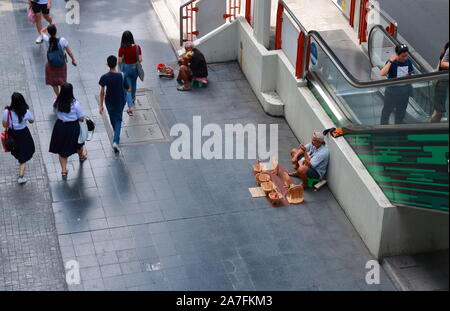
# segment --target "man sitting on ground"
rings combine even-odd
[[[176,80],[182,85],[177,89],[180,91],[191,91],[191,86],[190,84],[193,78],[194,79],[201,81],[206,84],[207,83],[206,79],[208,75],[208,71],[206,61],[204,55],[191,43],[186,43],[185,46],[186,53],[179,59],[179,74]]]
[[[291,176],[296,176],[302,179],[304,189],[307,185],[307,179],[323,179],[326,174],[329,161],[329,151],[325,144],[325,136],[320,132],[314,132],[311,143],[306,145],[301,144],[299,149],[292,149],[291,152],[293,166],[297,169],[295,172],[288,174]]]

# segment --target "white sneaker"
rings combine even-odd
[[[22,176],[19,176],[18,180],[18,184],[22,185],[26,183],[28,181],[26,177]]]
[[[36,40],[36,42],[35,40],[36,44],[41,44],[43,42],[43,38],[42,35],[39,35]]]
[[[119,153],[120,151],[119,147],[117,143],[113,143],[113,145],[112,146],[115,153]]]

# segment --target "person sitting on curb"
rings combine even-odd
[[[325,144],[325,138],[322,132],[314,132],[311,143],[306,145],[301,144],[299,149],[291,149],[292,163],[296,171],[289,174],[291,176],[295,176],[301,178],[303,183],[303,187],[306,188],[308,178],[315,179],[323,179],[327,171],[329,160],[329,151]]]
[[[190,91],[191,88],[190,84],[193,79],[204,81],[205,85],[207,83],[206,79],[208,75],[207,63],[203,54],[191,43],[186,43],[185,46],[186,53],[181,57],[179,58],[178,62],[180,66],[179,70],[179,74],[177,78],[177,82],[183,85],[177,88],[180,91]]]

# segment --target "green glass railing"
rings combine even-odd
[[[336,125],[345,128],[345,137],[374,179],[394,205],[409,206],[448,212],[449,186],[448,182],[449,140],[448,132],[449,72],[427,72],[421,64],[414,59],[417,75],[396,79],[387,79],[373,75],[374,79],[369,81],[359,81],[347,70],[322,38],[318,32],[310,32],[311,43],[317,53],[316,61],[309,66],[308,81],[311,89]],[[394,111],[387,125],[381,125],[382,112],[390,93],[407,94],[407,106],[405,116],[401,124],[395,124]],[[446,111],[439,123],[430,123],[433,111],[438,108]],[[385,61],[380,53],[378,62],[381,66]]]

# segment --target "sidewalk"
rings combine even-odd
[[[30,125],[30,129],[37,145],[37,149],[33,160],[29,162],[26,175],[29,180],[27,184],[21,187],[17,183],[18,165],[13,157],[2,150],[0,154],[0,270],[0,291],[9,290],[66,290],[65,275],[59,245],[51,203],[52,203],[49,186],[38,138],[38,132],[35,125]],[[11,94],[15,91],[20,92],[25,96],[29,104],[31,104],[29,89],[26,80],[26,73],[20,47],[21,40],[16,31],[16,24],[13,10],[10,0],[0,2],[0,52],[2,56],[0,60],[0,66],[2,73],[0,77],[0,95],[2,108],[10,103]]]
[[[366,261],[373,259],[327,187],[317,193],[307,190],[304,205],[277,209],[269,208],[265,199],[251,199],[248,190],[254,183],[251,167],[255,160],[191,160],[175,161],[169,156],[170,142],[144,143],[122,147],[119,157],[113,153],[106,129],[97,110],[98,79],[106,70],[104,63],[108,55],[117,53],[122,31],[127,29],[133,32],[138,43],[142,46],[146,79],[139,87],[148,90],[149,97],[158,105],[169,128],[178,122],[192,126],[192,116],[201,115],[203,124],[216,123],[222,127],[228,123],[278,124],[281,165],[290,166],[288,151],[299,143],[284,120],[267,116],[263,111],[237,63],[210,65],[209,88],[180,93],[175,89],[176,82],[160,80],[156,77],[156,64],[163,62],[174,63],[176,58],[153,10],[148,1],[140,1],[126,7],[121,6],[119,0],[112,0],[107,3],[83,2],[81,25],[63,24],[64,3],[54,3],[60,34],[67,38],[80,65],[76,68],[70,67],[68,76],[75,89],[76,96],[97,124],[94,140],[88,143],[89,159],[81,167],[75,156],[70,162],[69,181],[61,181],[57,157],[46,153],[42,154],[50,182],[52,202],[63,260],[79,260],[82,284],[68,286],[72,290],[394,290],[393,285],[382,270],[380,285],[366,285]],[[51,89],[43,84],[44,47],[34,45],[35,34],[27,23],[25,9],[17,12],[23,56],[27,65],[26,79],[29,83],[42,148],[46,151],[54,118],[50,108],[54,98]]]

